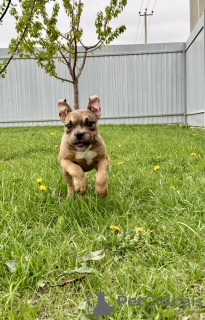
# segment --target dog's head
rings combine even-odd
[[[100,118],[101,114],[100,100],[98,96],[94,95],[89,98],[89,102],[87,108],[82,110],[74,110],[66,103],[66,99],[61,99],[58,101],[59,115],[60,119],[64,124],[65,128],[65,132],[67,135],[68,143],[73,146],[77,150],[83,151],[94,141],[96,136],[98,132],[98,119]]]

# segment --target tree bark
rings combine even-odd
[[[78,94],[78,79],[75,79],[73,83],[74,95],[74,108],[75,110],[79,109],[79,105]]]

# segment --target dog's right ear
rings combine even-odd
[[[68,113],[73,111],[71,107],[66,103],[66,99],[60,99],[58,100],[59,116],[61,121],[64,122],[66,117]]]

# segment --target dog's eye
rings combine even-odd
[[[92,127],[94,123],[95,122],[87,121],[86,123],[88,127]]]
[[[72,124],[70,123],[66,125],[65,126],[69,129],[73,128],[72,127]]]

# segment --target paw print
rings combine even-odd
[[[166,307],[170,305],[171,304],[170,299],[170,297],[167,298],[165,295],[162,299],[161,304],[165,306]]]

